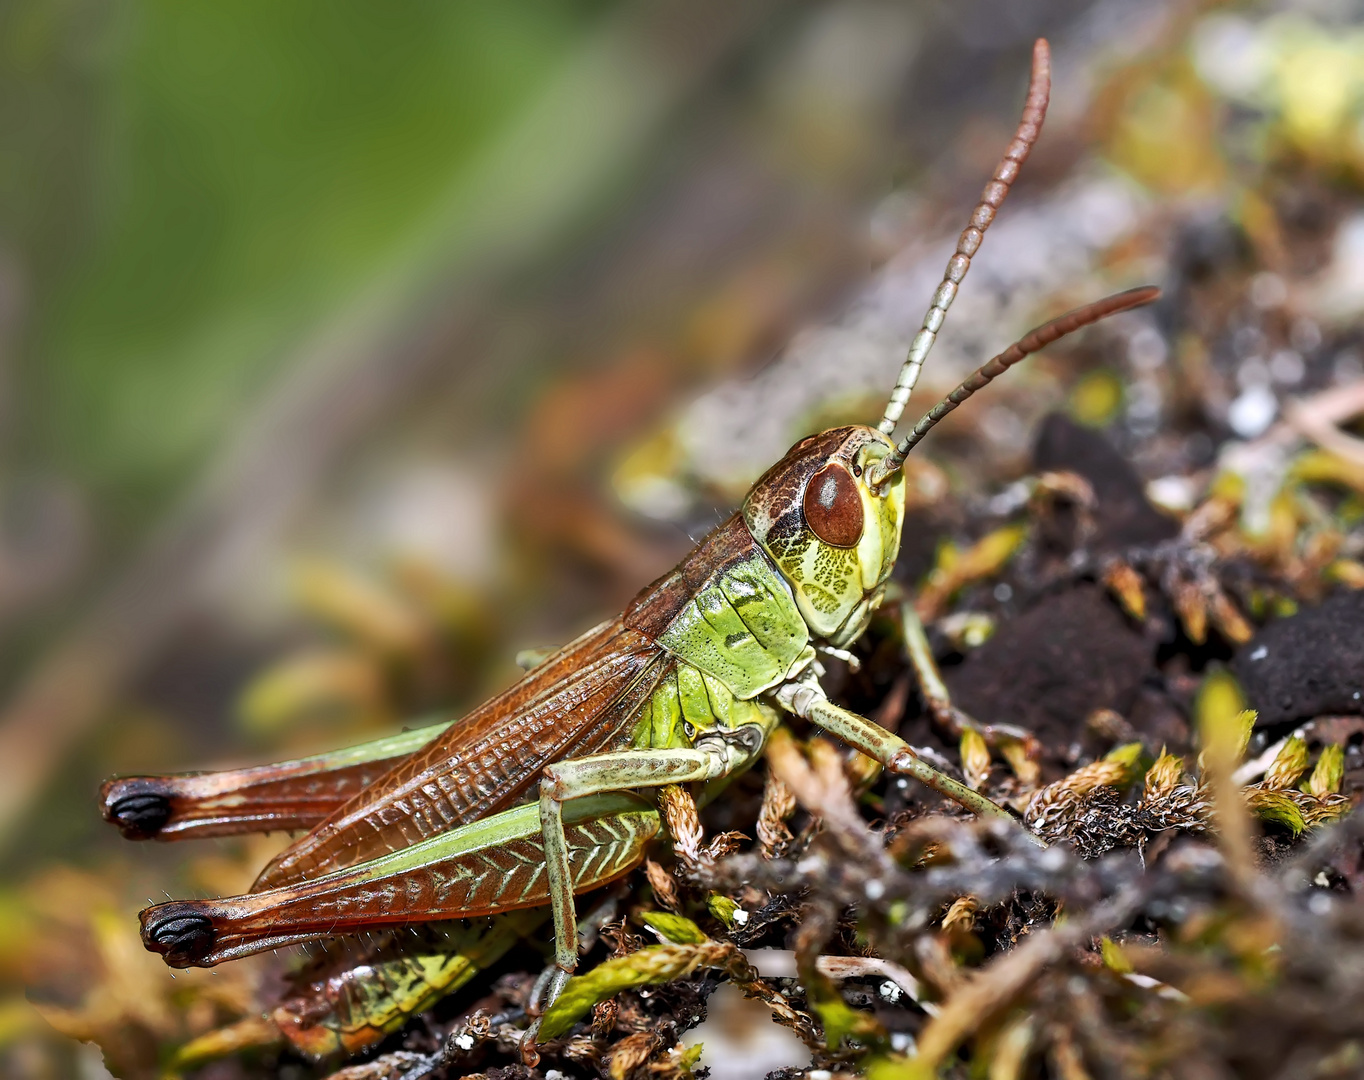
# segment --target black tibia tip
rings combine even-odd
[[[106,782],[101,791],[101,810],[105,819],[119,827],[125,838],[139,840],[156,837],[171,817],[173,808],[169,795],[163,790],[159,790],[160,782],[151,778],[129,778]]]
[[[141,934],[145,948],[162,955],[169,966],[176,967],[193,966],[210,953],[216,940],[216,931],[210,918],[202,912],[196,904],[188,902],[172,902],[141,911]]]

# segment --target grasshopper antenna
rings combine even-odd
[[[988,228],[1018,175],[1040,133],[1049,101],[1051,69],[1049,43],[1040,37],[1034,44],[1030,82],[1023,112],[1014,137],[995,171],[959,240],[921,326],[912,343],[878,427],[886,435],[893,434],[928,354],[961,282],[964,278]]]
[[[1073,332],[1113,314],[1150,303],[1159,297],[1160,289],[1154,286],[1143,286],[1112,295],[1066,313],[1034,329],[978,369],[920,419],[912,430],[887,457],[874,465],[867,476],[874,488],[900,468],[909,452],[937,423],[971,396],[1019,361]]]

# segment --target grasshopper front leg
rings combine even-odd
[[[892,773],[911,777],[971,810],[979,816],[1016,821],[1007,811],[986,797],[945,775],[922,760],[906,742],[868,718],[833,704],[815,679],[809,678],[784,684],[774,692],[773,698],[784,709],[824,728],[827,732],[847,745],[872,758]]]

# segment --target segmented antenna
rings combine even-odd
[[[978,369],[920,419],[912,430],[887,457],[874,465],[868,473],[868,481],[876,487],[901,466],[910,450],[942,419],[976,392],[1025,357],[1042,349],[1064,336],[1113,314],[1147,304],[1158,298],[1160,290],[1153,286],[1143,286],[1115,294],[1073,310],[1034,329]]]
[[[913,340],[878,428],[887,435],[893,434],[938,331],[986,231],[1027,159],[1043,123],[1050,95],[1050,51],[1046,39],[1038,39],[1034,45],[1031,76],[1025,106],[1015,134],[971,216],[969,224],[961,234],[954,254],[949,261],[942,281],[935,293],[920,329]]]

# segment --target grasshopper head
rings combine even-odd
[[[868,482],[869,467],[893,451],[891,439],[867,426],[837,428],[801,440],[753,486],[743,505],[744,520],[753,536],[765,548],[791,586],[799,609],[813,636],[840,647],[858,638],[879,600],[898,553],[904,510],[904,476],[898,469],[875,488]]]

